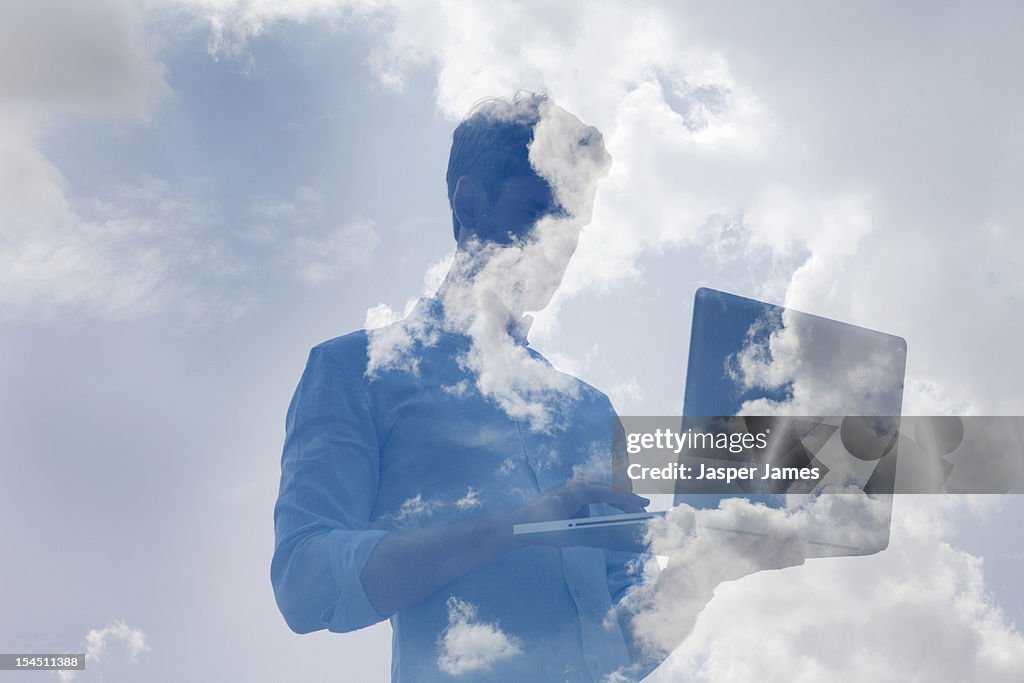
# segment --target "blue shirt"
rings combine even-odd
[[[471,374],[460,365],[459,358],[470,348],[467,337],[445,332],[408,350],[416,360],[416,369],[391,369],[366,378],[368,333],[360,331],[314,346],[288,411],[279,496],[275,510],[276,543],[271,575],[278,604],[291,628],[301,633],[325,628],[339,633],[362,628],[384,619],[367,600],[359,575],[378,541],[390,531],[453,522],[519,504],[571,478],[575,467],[594,457],[609,457],[612,408],[605,395],[574,377],[576,398],[557,405],[559,426],[544,432],[531,430],[478,393]],[[417,604],[389,616],[393,631],[392,680],[399,683],[429,683],[434,681],[597,682],[630,663],[623,633],[608,611],[636,578],[627,563],[636,556],[594,548],[531,546],[508,552],[481,568],[455,580]],[[435,300],[422,300],[413,315],[437,316],[440,304]]]

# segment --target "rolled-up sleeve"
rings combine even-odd
[[[365,344],[355,334],[313,348],[288,410],[279,495],[275,509],[275,550],[271,566],[271,581],[279,608],[291,630],[302,633],[323,629],[342,632],[361,628],[385,619],[371,606],[359,576],[376,544],[388,532],[369,529],[369,521],[378,490],[379,448],[363,370],[365,366]]]

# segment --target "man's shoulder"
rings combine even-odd
[[[368,337],[367,330],[361,329],[349,333],[326,340],[319,343],[312,347],[311,352],[324,353],[335,356],[343,356],[355,354],[365,354],[368,343]]]
[[[604,392],[592,385],[582,379],[576,378],[578,384],[581,397],[595,407],[615,414],[615,410],[609,398]]]
[[[310,362],[326,362],[329,367],[336,367],[347,368],[353,372],[358,370],[358,374],[362,374],[366,367],[368,352],[368,339],[366,330],[357,330],[352,332],[320,342],[311,348],[309,355]]]

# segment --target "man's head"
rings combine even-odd
[[[547,216],[566,217],[579,213],[579,197],[567,196],[564,179],[557,177],[568,160],[543,158],[565,154],[565,147],[587,148],[585,156],[597,161],[597,173],[594,163],[569,171],[577,176],[588,175],[583,184],[589,186],[592,201],[597,179],[605,173],[610,162],[599,132],[557,106],[544,95],[518,94],[512,99],[490,98],[477,104],[455,130],[446,178],[456,240],[462,247],[473,237],[481,242],[504,245],[526,238],[539,220]],[[550,144],[551,133],[572,139],[560,146]],[[546,143],[537,148],[538,129],[547,130]],[[578,224],[589,222],[589,216],[575,215]],[[568,155],[574,158],[581,156],[574,151]]]
[[[581,228],[589,222],[598,181],[606,174],[611,161],[599,131],[551,102],[546,96],[529,94],[508,99],[492,98],[479,103],[454,132],[447,179],[455,235],[462,258],[457,280],[473,273],[466,283],[489,292],[510,311],[535,311],[545,307],[558,287],[576,247]]]

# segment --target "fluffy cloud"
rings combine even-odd
[[[504,633],[497,624],[478,621],[477,607],[452,596],[448,601],[448,625],[438,640],[439,655],[437,661],[438,668],[449,675],[457,676],[472,672],[488,671],[495,663],[524,654],[516,639]]]
[[[470,510],[480,507],[482,503],[480,496],[480,492],[476,489],[469,487],[465,495],[454,503],[457,509],[462,510]]]
[[[468,486],[464,495],[450,502],[440,498],[434,497],[426,498],[420,493],[404,501],[393,516],[394,523],[400,526],[417,526],[437,514],[444,512],[451,513],[453,508],[459,513],[465,512],[479,508],[483,503],[479,490]]]
[[[822,496],[784,510],[755,505],[742,498],[725,499],[719,509],[694,509],[684,505],[676,506],[662,519],[651,520],[646,535],[655,556],[669,557],[668,566],[663,568],[656,557],[650,558],[643,568],[644,580],[629,591],[613,612],[613,616],[629,614],[637,640],[648,655],[661,659],[686,640],[698,618],[721,584],[766,570],[798,565],[808,557],[826,557],[845,554],[866,554],[883,549],[888,541],[890,501],[851,494]]]
[[[762,573],[719,586],[688,637],[650,681],[811,681],[841,672],[845,680],[901,681],[906,680],[949,681],[973,680],[1018,681],[1024,672],[1024,638],[994,604],[985,586],[980,559],[948,545],[953,519],[964,511],[963,499],[908,497],[898,500],[890,548],[880,554],[855,558],[810,560],[802,567]]]
[[[123,649],[125,656],[129,662],[137,662],[141,654],[150,651],[147,637],[141,629],[132,627],[122,620],[114,620],[101,629],[92,629],[86,634],[84,647],[87,671],[102,667],[103,663],[109,660],[112,648],[116,645]],[[74,680],[79,672],[73,671],[60,671],[57,676],[64,683]]]
[[[42,318],[73,310],[113,319],[149,314],[171,306],[184,314],[202,316],[214,311],[228,319],[245,308],[245,302],[220,296],[217,292],[241,276],[245,270],[225,241],[210,234],[215,212],[211,207],[188,200],[155,178],[144,178],[137,184],[120,187],[74,211],[64,206],[58,215],[42,213],[20,217],[7,216],[0,251],[0,316]]]
[[[1020,9],[952,5],[928,16],[881,6],[867,10],[833,6],[809,13],[658,3],[629,4],[591,3],[548,5],[437,2],[190,0],[187,7],[211,26],[215,50],[241,49],[246,38],[284,20],[325,20],[367,27],[380,38],[369,63],[383,84],[399,88],[412,70],[427,66],[436,72],[438,109],[448,117],[458,119],[477,98],[525,88],[546,89],[565,107],[602,130],[615,163],[597,198],[594,223],[586,230],[559,297],[533,329],[543,343],[557,326],[558,305],[578,293],[644,278],[644,260],[656,253],[682,254],[699,247],[701,261],[749,265],[721,270],[722,286],[907,337],[912,347],[905,407],[913,413],[960,408],[983,413],[1019,413],[1024,404],[1004,364],[1024,360],[1014,341],[1024,333],[1024,321],[1004,315],[1024,300],[1021,231],[1024,210],[1012,182],[1024,154],[1014,128],[1022,94],[1005,89],[1007,78],[1024,67],[1008,31]]]
[[[740,413],[750,415],[897,415],[900,411],[906,354],[904,345],[897,340],[838,325],[823,324],[820,319],[787,309],[780,315],[769,315],[757,321],[748,333],[744,347],[730,359],[729,375],[739,388],[756,393],[786,391],[787,399],[779,401],[763,398],[744,401]]]
[[[69,1],[44,6],[33,2],[4,3],[0,11],[0,151],[4,163],[0,164],[0,317],[44,317],[71,309],[111,318],[150,313],[172,301],[186,312],[208,306],[229,317],[235,304],[211,300],[202,290],[211,282],[230,277],[237,266],[221,251],[221,242],[201,234],[208,225],[210,208],[179,196],[158,179],[148,178],[115,188],[101,196],[79,202],[69,197],[63,176],[38,146],[49,125],[62,116],[100,116],[140,122],[170,93],[152,47],[141,31],[139,17],[129,1],[105,0],[87,5]]]
[[[150,651],[146,636],[141,629],[131,627],[125,622],[121,620],[115,620],[102,629],[91,629],[86,636],[86,659],[96,662],[101,662],[106,655],[108,648],[111,644],[120,642],[124,647],[129,660],[136,661],[141,653]]]
[[[753,92],[733,77],[727,61],[714,50],[686,44],[659,6],[622,7],[606,4],[569,5],[556,12],[550,7],[484,3],[295,2],[286,5],[244,0],[195,0],[186,4],[212,27],[216,49],[239,50],[248,36],[264,32],[277,21],[323,19],[349,23],[362,21],[381,35],[370,65],[383,83],[400,88],[409,69],[429,63],[437,69],[438,107],[449,119],[459,119],[479,98],[523,89],[548,90],[562,106],[602,130],[615,162],[599,197],[595,222],[588,229],[564,288],[569,294],[638,274],[637,258],[648,250],[693,243],[709,216],[736,209],[736,204],[750,194],[750,168],[737,175],[737,164],[761,165],[772,150],[773,123]]]
[[[299,187],[291,198],[258,198],[252,209],[253,226],[245,231],[224,230],[218,205],[185,197],[161,179],[146,176],[103,189],[97,196],[79,196],[40,147],[53,123],[86,118],[141,124],[172,94],[155,51],[161,42],[142,30],[146,17],[136,4],[119,0],[103,0],[91,4],[11,2],[0,7],[0,150],[0,300],[0,317],[9,319],[46,318],[70,312],[110,319],[144,316],[168,309],[187,318],[230,320],[249,308],[247,256],[251,249],[266,248],[265,262],[311,284],[322,284],[367,263],[379,239],[372,222],[356,218],[343,225],[330,225],[320,196],[313,188]]]
[[[400,311],[385,303],[381,303],[368,309],[364,321],[364,328],[368,330],[376,330],[400,321],[409,316],[418,301],[419,297],[408,298]],[[436,294],[452,264],[455,254],[453,250],[427,268],[423,281],[422,297],[430,297]],[[393,360],[379,359],[371,362],[371,366],[383,367]]]
[[[349,271],[363,267],[369,262],[379,241],[379,236],[371,220],[356,218],[341,226],[327,228],[328,218],[324,195],[313,187],[297,187],[290,198],[260,197],[252,205],[253,222],[249,229],[249,239],[271,253],[264,255],[265,262],[279,262],[291,271],[295,277],[309,284],[321,284],[329,282]]]
[[[663,571],[652,559],[644,569],[647,580],[629,593],[620,608],[632,611],[635,630],[645,651],[660,656],[673,653],[647,681],[812,681],[841,673],[845,680],[903,681],[1018,680],[1024,671],[1024,637],[993,602],[985,586],[981,559],[951,547],[946,541],[955,530],[952,520],[979,504],[981,512],[991,511],[991,500],[966,498],[908,497],[897,500],[890,547],[881,553],[863,556],[813,560],[797,567],[802,550],[791,541],[802,534],[844,530],[844,542],[877,547],[876,531],[884,526],[887,510],[858,496],[824,497],[811,507],[787,514],[732,499],[718,511],[675,509],[666,519],[653,524],[649,534],[653,551],[671,557]],[[707,530],[715,527],[758,526],[766,533],[760,537]],[[628,670],[610,680],[631,680]],[[790,566],[778,572],[762,570]]]

